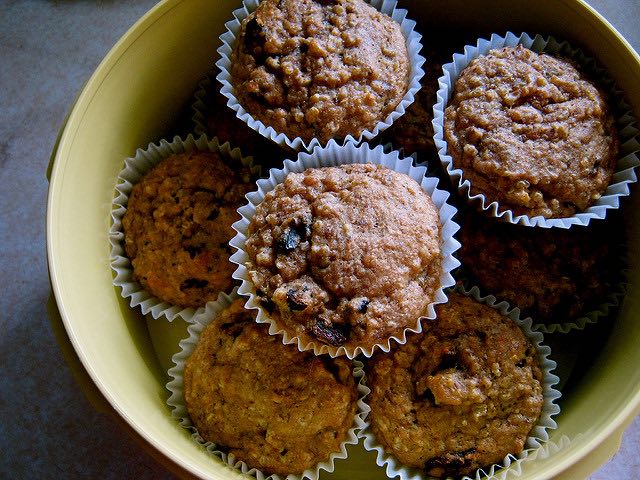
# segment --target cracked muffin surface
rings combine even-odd
[[[243,308],[243,300],[236,300],[204,329],[192,355],[186,362],[184,376],[184,391],[186,406],[193,423],[202,437],[255,468],[280,475],[298,474],[328,459],[331,453],[340,452],[340,444],[347,439],[348,430],[353,426],[356,411],[357,389],[350,362],[343,358],[332,359],[298,351],[295,347],[284,345],[276,337],[270,336],[266,325],[256,323],[251,312]]]
[[[538,421],[543,406],[542,375],[535,348],[516,324],[496,310],[467,297],[451,292],[448,303],[436,306],[438,317],[432,321],[424,321],[424,333],[410,336],[406,344],[398,346],[389,354],[375,354],[367,368],[367,384],[372,390],[366,401],[371,407],[370,420],[373,433],[385,449],[405,465],[423,469],[430,475],[438,476],[470,474],[479,468],[501,462],[508,453],[517,454],[522,451],[528,434]]]
[[[307,141],[317,137],[322,143],[332,138],[343,138],[350,134],[357,138],[362,131],[372,129],[395,109],[407,91],[411,67],[405,40],[399,24],[362,0],[264,0],[243,22],[234,46],[231,61],[231,71],[234,94],[241,105],[256,119],[293,138],[298,136]]]
[[[242,167],[228,167],[218,153],[198,151],[172,155],[158,164],[133,187],[123,220],[124,248],[132,264],[134,279],[153,295],[169,303],[183,307],[199,307],[216,298],[220,291],[228,291],[232,285],[231,275],[235,268],[228,260],[231,253],[228,243],[235,233],[230,225],[241,217],[235,212],[245,200],[244,195],[254,187],[249,169]]]
[[[461,73],[445,111],[444,134],[454,167],[462,169],[464,178],[471,182],[471,194],[483,194],[489,202],[498,201],[501,210],[510,209],[517,215],[540,216],[548,218],[568,217],[586,209],[599,199],[609,184],[617,162],[618,138],[616,127],[605,97],[570,61],[543,54],[519,46],[493,50],[473,60]]]
[[[245,247],[249,260],[246,266],[266,315],[291,335],[299,337],[303,345],[312,342],[350,349],[371,347],[408,327],[416,327],[421,316],[425,314],[439,287],[442,267],[439,211],[428,194],[410,177],[380,165],[354,164],[337,167],[312,168],[300,173],[291,173],[258,205],[249,225]]]

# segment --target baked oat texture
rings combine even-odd
[[[205,328],[193,353],[186,363],[184,377],[184,392],[186,405],[193,423],[201,436],[249,465],[264,472],[282,475],[298,474],[328,459],[331,453],[340,452],[340,444],[347,439],[348,430],[353,426],[356,411],[357,389],[349,361],[299,352],[295,347],[283,345],[279,339],[268,334],[266,325],[256,323],[251,313],[243,308],[243,300],[237,300]]]
[[[371,347],[408,327],[416,327],[420,316],[425,314],[440,285],[441,265],[441,229],[438,210],[428,194],[410,177],[379,165],[355,164],[336,167],[309,169],[301,173],[290,173],[258,206],[248,228],[246,250],[250,259],[247,266],[252,281],[268,315],[291,335],[299,337],[304,345],[311,341],[349,349]]]
[[[322,143],[332,138],[343,138],[350,134],[357,138],[363,130],[371,130],[394,110],[408,89],[410,65],[406,43],[399,24],[361,0],[264,0],[243,22],[235,44],[231,60],[232,83],[237,100],[254,118],[292,138],[300,136],[305,142],[317,137]]]
[[[539,418],[543,403],[541,370],[537,362],[535,348],[516,324],[492,308],[460,294],[451,293],[448,303],[437,306],[437,320],[424,322],[424,332],[410,337],[405,345],[401,345],[389,354],[375,354],[366,370],[371,393],[367,398],[371,409],[370,418],[372,431],[385,449],[405,465],[422,469],[434,476],[471,474],[478,468],[501,463],[508,453],[517,454],[522,451],[528,434]]]
[[[531,316],[535,323],[569,323],[603,303],[620,266],[610,243],[622,237],[614,219],[610,219],[606,226],[592,224],[588,227],[575,226],[571,229],[545,228],[533,228],[505,223],[468,212],[461,221],[459,258],[473,285],[479,286],[484,293],[495,295],[498,299],[508,301],[510,305],[521,309],[523,317]]]
[[[498,201],[501,210],[510,209],[517,215],[542,216],[549,218],[567,217],[586,209],[601,197],[609,184],[617,161],[618,139],[614,121],[604,95],[567,60],[533,52],[521,46],[493,50],[486,55],[473,60],[456,81],[452,98],[445,111],[444,133],[455,168],[462,168],[464,178],[471,182],[471,194],[484,194],[489,202]]]
[[[125,250],[132,263],[134,279],[153,295],[166,302],[183,307],[200,307],[210,300],[215,300],[220,291],[228,291],[232,285],[231,275],[236,267],[228,261],[231,252],[228,243],[235,233],[230,225],[241,217],[235,212],[245,201],[244,195],[253,188],[249,170],[240,166],[233,169],[225,164],[219,154],[210,152],[194,152],[173,155],[159,163],[133,187],[123,220]]]

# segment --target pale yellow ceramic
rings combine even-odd
[[[172,134],[176,119],[190,101],[198,81],[215,63],[218,37],[238,0],[165,0],[142,18],[110,52],[82,91],[62,131],[52,161],[47,222],[48,255],[52,285],[64,328],[57,329],[62,343],[70,341],[73,347],[66,352],[71,363],[79,359],[85,369],[78,369],[79,379],[98,388],[93,397],[98,404],[115,410],[141,442],[152,447],[165,462],[181,474],[224,480],[240,476],[206,454],[172,418],[166,405],[165,370],[186,328],[180,323],[147,322],[131,310],[112,285],[107,236],[115,180],[124,158],[133,155],[137,148]],[[601,343],[577,359],[576,366],[587,367],[583,373],[573,375],[561,402],[562,410],[546,456],[541,451],[522,464],[522,479],[583,478],[616,451],[622,430],[640,410],[640,294],[640,193],[635,185],[630,199],[624,202],[631,263],[628,294],[610,333],[605,327]],[[640,118],[640,58],[616,31],[583,2],[577,0],[417,1],[399,3],[428,24],[475,29],[482,33],[518,31],[556,35],[588,50],[616,78],[636,114]],[[337,471],[322,478],[367,479],[385,478],[384,471],[376,467],[372,455],[357,447],[349,461],[337,463]]]

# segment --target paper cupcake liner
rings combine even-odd
[[[220,450],[216,444],[202,438],[191,421],[184,400],[184,379],[183,375],[186,361],[192,354],[203,330],[222,311],[239,298],[236,287],[229,295],[221,293],[215,302],[209,302],[203,310],[193,317],[193,322],[188,328],[189,337],[180,341],[180,352],[176,353],[172,358],[174,365],[168,372],[171,379],[166,386],[170,393],[167,403],[171,409],[172,417],[178,421],[182,427],[190,432],[192,439],[206,449],[209,453],[218,458],[225,464],[243,474],[254,477],[258,480],[272,479],[277,480],[285,480],[280,476],[275,474],[269,475],[248,465],[243,461],[239,460],[233,455]],[[331,454],[328,460],[321,462],[313,468],[306,470],[300,475],[287,475],[286,480],[296,480],[303,479],[318,480],[321,471],[333,472],[336,460],[342,460],[348,458],[347,445],[355,445],[359,442],[357,433],[364,427],[365,405],[362,399],[370,392],[363,382],[364,373],[362,363],[358,361],[353,361],[353,375],[358,383],[357,387],[359,396],[357,403],[358,410],[354,418],[353,426],[348,432],[347,438],[340,446],[340,451]]]
[[[257,207],[263,200],[266,194],[282,183],[288,174],[294,172],[300,173],[309,168],[317,168],[359,163],[369,163],[382,165],[411,177],[430,195],[439,212],[442,229],[441,238],[442,270],[439,286],[424,318],[432,319],[436,317],[434,305],[448,301],[444,289],[455,284],[451,271],[461,264],[452,254],[461,246],[453,236],[460,227],[452,220],[457,210],[446,202],[450,193],[437,188],[439,179],[425,176],[426,168],[413,166],[412,158],[400,158],[396,151],[385,154],[382,145],[371,149],[366,143],[358,146],[350,142],[340,146],[332,139],[326,147],[316,147],[312,153],[299,153],[297,161],[285,160],[283,169],[271,169],[269,178],[257,180],[258,190],[247,194],[249,203],[238,210],[243,218],[232,225],[238,233],[229,244],[238,250],[231,257],[231,261],[239,266],[232,276],[243,282],[238,290],[239,294],[249,297],[245,307],[258,310],[257,322],[270,324],[269,333],[273,335],[282,335],[282,341],[286,344],[295,343],[300,351],[313,350],[316,355],[328,353],[331,357],[345,355],[351,359],[361,353],[369,358],[377,347],[388,353],[392,342],[405,343],[407,332],[422,332],[420,319],[416,319],[415,324],[407,327],[398,335],[391,336],[387,339],[370,347],[359,347],[349,350],[344,346],[336,347],[312,341],[305,343],[302,339],[287,332],[271,319],[262,306],[254,285],[250,280],[246,264],[249,259],[245,249],[248,227]]]
[[[636,121],[622,96],[605,70],[597,66],[594,60],[584,55],[582,51],[572,47],[566,42],[559,42],[552,37],[545,38],[539,35],[532,37],[525,33],[517,36],[509,31],[505,37],[493,34],[489,40],[479,39],[476,46],[466,45],[463,54],[454,54],[453,62],[443,65],[444,76],[440,77],[436,103],[434,107],[434,140],[443,166],[451,178],[452,183],[457,186],[459,193],[479,209],[492,216],[507,222],[529,226],[569,228],[573,225],[588,225],[592,219],[605,219],[608,210],[619,208],[620,197],[629,196],[629,184],[637,181],[635,169],[640,163],[638,155],[640,151]],[[447,143],[444,138],[444,111],[452,95],[455,83],[463,69],[474,59],[487,54],[490,50],[509,46],[512,47],[522,45],[538,53],[547,53],[572,59],[594,78],[605,79],[602,84],[611,100],[620,138],[620,150],[616,169],[610,184],[600,198],[584,211],[566,218],[546,218],[539,216],[516,215],[512,210],[499,210],[499,203],[495,201],[491,202],[482,194],[472,194],[470,181],[464,178],[462,169],[454,167],[452,158],[447,151]]]
[[[197,138],[190,135],[184,140],[177,136],[172,141],[162,140],[157,144],[150,143],[145,150],[138,149],[135,156],[125,159],[124,166],[117,178],[116,190],[111,213],[112,223],[108,236],[111,250],[110,257],[110,265],[115,274],[113,284],[120,289],[123,298],[128,299],[131,307],[139,307],[144,315],[150,314],[155,320],[163,316],[172,321],[177,316],[189,322],[195,314],[203,309],[185,308],[163,301],[145,290],[141,284],[134,280],[132,265],[124,249],[124,236],[122,222],[133,186],[156,165],[169,156],[198,150],[216,152],[249,168],[257,176],[261,169],[253,165],[251,157],[242,157],[239,148],[232,149],[228,143],[219,146],[217,139],[209,140],[204,134]]]
[[[197,88],[191,108],[193,113],[192,118],[194,132],[197,136],[204,135],[208,134],[206,114],[208,110],[210,92],[214,87],[210,77],[207,75],[198,83]]]
[[[480,480],[487,477],[492,478],[497,473],[505,469],[513,469],[515,474],[520,471],[520,463],[530,455],[537,455],[537,451],[543,447],[549,439],[548,431],[556,429],[557,425],[552,417],[560,412],[560,408],[556,402],[562,395],[554,386],[558,384],[560,380],[553,372],[558,364],[550,358],[551,348],[543,344],[544,338],[542,333],[532,330],[532,322],[530,318],[521,319],[519,308],[511,308],[507,302],[498,302],[494,296],[481,296],[479,289],[474,287],[469,290],[457,286],[453,291],[463,294],[495,309],[515,322],[522,330],[536,348],[538,353],[537,357],[543,374],[542,386],[543,390],[543,405],[541,414],[537,425],[533,427],[526,441],[524,450],[519,455],[509,454],[503,459],[502,464],[494,464],[486,470],[481,468],[476,471],[474,476],[463,476],[461,480]],[[377,440],[370,427],[370,422],[367,418],[371,410],[364,397],[366,427],[360,432],[359,437],[364,439],[364,450],[377,452],[376,461],[377,465],[386,469],[386,473],[389,478],[398,477],[402,480],[427,480],[433,478],[420,469],[404,466],[392,455],[386,452],[384,448]],[[366,374],[364,381],[366,386]],[[453,477],[446,477],[452,480]]]
[[[260,0],[243,0],[243,6],[233,12],[234,18],[225,24],[227,31],[220,37],[222,44],[217,51],[221,58],[215,64],[221,70],[216,78],[222,85],[221,92],[228,100],[227,105],[236,112],[237,117],[246,122],[251,128],[280,145],[285,145],[295,151],[305,150],[309,152],[315,147],[321,145],[318,139],[314,138],[307,142],[300,137],[291,138],[284,133],[277,132],[274,128],[254,119],[252,115],[245,110],[236,99],[231,81],[231,58],[235,39],[240,30],[241,22],[258,7]],[[422,66],[426,60],[420,54],[422,37],[415,29],[416,22],[407,18],[407,9],[396,9],[397,0],[364,0],[379,11],[387,15],[399,24],[405,38],[411,67],[407,91],[397,107],[383,120],[377,123],[373,130],[365,130],[356,139],[351,135],[347,135],[342,143],[350,142],[359,143],[365,139],[371,140],[391,125],[397,118],[401,116],[414,100],[414,96],[421,87],[420,81],[424,74]]]

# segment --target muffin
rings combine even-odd
[[[425,75],[421,82],[421,88],[415,97],[415,101],[409,106],[405,112],[383,135],[384,139],[391,142],[395,148],[402,148],[405,154],[409,155],[415,153],[430,158],[437,158],[437,152],[434,145],[432,119],[433,121],[433,108],[438,88],[437,81],[442,65],[430,62],[425,67]]]
[[[435,299],[442,275],[441,230],[439,212],[430,196],[410,177],[382,165],[366,164],[351,164],[334,167],[309,168],[300,173],[289,173],[258,205],[247,229],[245,248],[248,259],[245,266],[264,310],[277,327],[300,339],[301,347],[315,342],[352,351],[356,348],[369,348],[415,325]]]
[[[266,325],[257,324],[249,311],[244,309],[242,300],[236,300],[204,328],[192,354],[186,361],[184,372],[184,398],[189,415],[200,436],[250,466],[269,474],[299,474],[323,461],[328,460],[331,453],[339,452],[354,422],[358,394],[350,363],[347,359],[336,359],[300,352],[294,347],[284,345],[268,333]]]
[[[199,307],[216,298],[220,291],[228,291],[232,285],[233,266],[228,260],[231,252],[228,243],[235,233],[230,225],[240,217],[235,210],[243,203],[245,194],[252,189],[250,169],[244,167],[231,169],[217,152],[194,151],[189,153],[174,154],[163,160],[144,176],[132,189],[122,223],[124,234],[124,248],[133,268],[133,277],[143,288],[156,297],[171,304],[183,307]]]
[[[616,128],[605,97],[570,61],[545,54],[539,54],[520,45],[496,49],[476,58],[461,72],[444,115],[444,134],[454,167],[462,170],[463,178],[470,180],[470,195],[483,194],[489,202],[498,202],[500,210],[508,209],[519,215],[559,218],[569,217],[586,209],[599,199],[610,183],[617,162],[618,140]]]
[[[534,323],[555,324],[573,322],[578,316],[583,315],[603,302],[620,267],[611,244],[612,240],[620,242],[620,229],[616,230],[615,221],[589,228],[577,226],[571,229],[538,229],[505,223],[468,212],[461,220],[459,257],[470,284],[479,286],[483,292],[491,294],[521,309],[524,316],[531,316]]]
[[[400,25],[362,0],[321,1],[317,0],[264,0],[243,20],[231,56],[231,82],[235,98],[253,118],[292,138],[299,137],[306,142],[316,138],[323,144],[331,138],[358,137],[363,131],[372,129],[395,109],[408,90],[411,67],[407,46]]]
[[[251,155],[256,163],[269,167],[280,165],[286,156],[287,151],[254,130],[236,116],[235,112],[226,105],[227,100],[208,77],[200,83],[201,88],[196,95],[196,101],[193,107],[195,111],[194,119],[196,131],[207,134],[211,137],[217,137],[220,143],[229,142],[232,148],[239,147],[244,155]]]
[[[371,393],[367,398],[370,409],[371,430],[380,444],[403,465],[424,470],[428,475],[438,477],[470,474],[479,468],[501,463],[506,455],[521,453],[531,430],[537,424],[544,404],[542,371],[537,359],[537,349],[514,322],[493,308],[456,293],[451,293],[448,303],[437,306],[437,320],[424,322],[424,332],[419,335],[412,335],[407,342],[386,355],[378,354],[371,358],[366,372]]]

